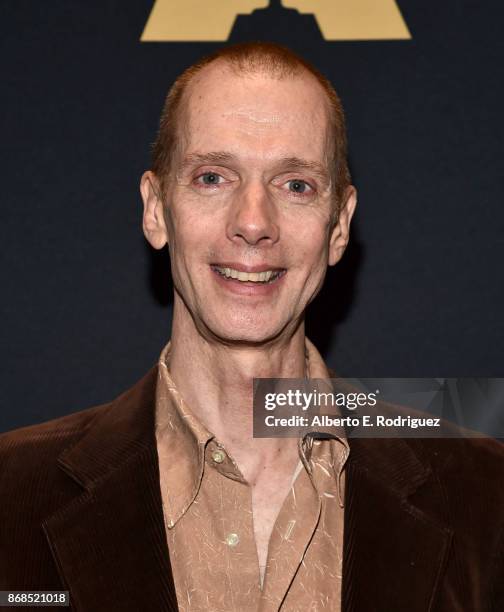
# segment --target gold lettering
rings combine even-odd
[[[314,13],[325,40],[351,40],[410,39],[411,35],[395,0],[283,0],[283,6],[290,8],[296,8],[302,13]]]
[[[248,14],[257,8],[265,8],[268,4],[268,0],[261,1],[255,0],[156,0],[149,17],[140,41],[160,41],[225,41],[229,36],[237,13]]]
[[[225,41],[229,36],[237,14],[249,14],[255,9],[267,7],[269,0],[201,0],[155,0],[154,4],[141,37],[142,42],[211,41]],[[295,8],[300,13],[314,14],[325,40],[372,40],[411,39],[410,33],[395,0],[284,0],[283,5],[287,8]]]

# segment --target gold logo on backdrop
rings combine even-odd
[[[161,42],[202,41],[226,41],[230,34],[237,14],[250,14],[257,9],[265,9],[268,5],[268,0],[155,0],[154,4],[141,37],[141,41]],[[323,35],[326,40],[376,40],[411,39],[410,33],[395,0],[284,0],[282,6],[288,9],[296,9],[302,14],[313,14]]]

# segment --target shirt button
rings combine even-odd
[[[225,453],[221,450],[216,450],[212,452],[212,458],[214,462],[219,464],[223,462],[225,458]]]
[[[238,534],[234,533],[229,533],[226,537],[226,544],[231,547],[233,547],[237,545],[239,541],[239,537]]]

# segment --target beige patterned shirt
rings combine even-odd
[[[315,440],[310,435],[299,441],[300,460],[289,491],[277,518],[269,543],[267,563],[262,581],[254,536],[251,489],[233,459],[215,436],[193,415],[174,385],[168,369],[170,346],[168,342],[160,357],[156,404],[156,432],[160,469],[160,479],[168,546],[179,608],[181,612],[311,612],[340,610],[343,532],[344,465],[350,449],[345,438]],[[311,342],[305,341],[311,378],[329,378],[323,360]]]

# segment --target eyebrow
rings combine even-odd
[[[202,164],[216,164],[228,163],[234,160],[235,156],[230,153],[223,151],[215,151],[217,152],[201,153],[193,153],[186,156],[182,161],[179,171],[183,171],[191,167]]]
[[[306,160],[296,157],[287,157],[278,161],[279,166],[288,168],[291,170],[307,170],[314,174],[325,184],[329,183],[330,179],[330,175],[326,167],[318,162]]]
[[[273,165],[286,171],[306,170],[316,175],[325,186],[330,182],[330,173],[324,165],[318,162],[307,160],[293,156],[277,159]],[[193,153],[186,156],[182,161],[179,172],[183,172],[188,169],[197,165],[225,164],[231,162],[236,161],[236,156],[226,151],[216,151],[205,153]]]

